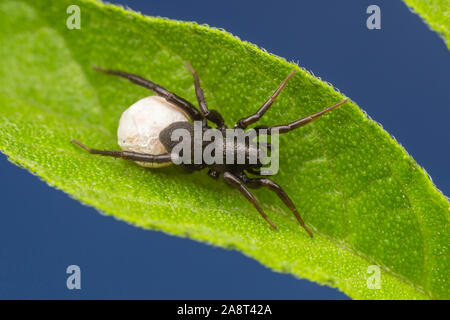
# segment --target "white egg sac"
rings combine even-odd
[[[188,116],[178,107],[168,102],[164,98],[157,96],[149,96],[138,101],[124,111],[120,119],[118,130],[118,143],[122,150],[155,155],[167,153],[167,151],[160,141],[159,136],[160,132],[173,122],[180,121],[189,121]],[[147,167],[156,167],[167,166],[168,164],[159,164],[140,162],[136,162],[140,165]]]

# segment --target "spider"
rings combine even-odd
[[[157,167],[172,163],[171,152],[174,146],[171,136],[175,129],[183,128],[193,133],[193,121],[200,121],[202,131],[210,129],[208,121],[214,124],[216,128],[211,130],[218,130],[223,137],[227,128],[224,119],[218,111],[209,109],[204,96],[197,73],[189,63],[185,62],[186,66],[192,74],[194,82],[196,96],[200,111],[191,103],[161,86],[140,76],[120,71],[93,67],[97,71],[125,78],[134,83],[151,90],[165,103],[187,116],[186,121],[173,121],[159,132],[159,140],[165,148],[165,152],[154,154],[126,150],[122,151],[114,151],[93,149],[88,147],[76,140],[71,141],[90,153],[135,161],[142,165]],[[299,223],[312,238],[314,234],[305,224],[293,202],[281,186],[270,179],[261,175],[262,160],[260,158],[255,165],[247,162],[243,164],[226,164],[226,160],[219,163],[208,164],[203,161],[199,163],[182,163],[181,165],[193,171],[209,168],[208,175],[216,180],[221,174],[226,183],[239,190],[242,194],[255,208],[273,229],[277,230],[277,226],[270,220],[249,188],[257,188],[264,187],[274,192],[292,212]],[[294,75],[297,70],[293,69],[264,104],[254,113],[239,120],[235,125],[233,129],[245,130],[248,126],[257,123],[272,105],[287,83]],[[255,130],[266,129],[267,135],[271,135],[272,131],[283,134],[303,126],[330,111],[346,103],[349,99],[345,99],[316,113],[286,124],[271,126],[256,126]],[[233,148],[243,150],[248,154],[250,147],[248,141],[236,142]],[[247,173],[254,174],[256,178],[247,177]],[[270,143],[267,147],[270,151]],[[222,156],[225,160],[225,152]]]

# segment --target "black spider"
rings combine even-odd
[[[293,213],[300,224],[312,238],[313,234],[305,224],[291,199],[278,184],[267,178],[261,176],[262,163],[259,158],[256,164],[244,163],[246,164],[226,164],[225,160],[220,164],[215,163],[207,165],[203,160],[199,165],[193,162],[180,164],[191,170],[200,170],[204,168],[209,168],[209,175],[216,180],[221,173],[225,182],[238,189],[253,205],[264,219],[276,230],[276,226],[267,216],[252,193],[246,187],[253,188],[266,187],[275,192],[284,203]],[[201,121],[203,131],[210,128],[207,121],[214,123],[219,131],[224,136],[227,128],[220,113],[209,109],[205,100],[198,76],[190,64],[186,62],[185,64],[192,74],[194,79],[196,95],[200,109],[200,111],[189,102],[159,85],[140,76],[120,71],[101,69],[93,66],[95,70],[125,78],[134,83],[149,89],[183,111],[194,121]],[[127,151],[111,151],[92,149],[75,140],[71,141],[91,153],[120,158],[134,161],[156,163],[172,163],[171,152],[175,144],[170,138],[174,129],[183,128],[192,133],[194,125],[187,121],[181,122],[177,121],[171,124],[160,132],[159,139],[165,147],[168,152],[163,154],[154,155]],[[279,86],[270,98],[253,114],[239,120],[234,128],[243,130],[260,119],[271,106],[290,78],[297,72],[294,68]],[[273,132],[285,133],[300,127],[347,102],[347,98],[337,104],[311,115],[287,124],[271,126],[258,126],[253,129],[266,129],[269,136]],[[247,140],[243,143],[235,142],[234,148],[245,152],[247,161],[250,147]],[[245,172],[260,176],[256,178],[249,178]],[[225,151],[222,158],[225,159]]]

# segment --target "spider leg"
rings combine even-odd
[[[326,108],[318,112],[290,123],[281,125],[269,126],[264,125],[260,126],[257,126],[254,128],[258,133],[259,129],[266,129],[269,136],[272,132],[272,130],[278,130],[278,133],[285,133],[293,130],[303,126],[315,119],[336,108],[348,102],[348,99],[345,99],[340,102],[332,106]]]
[[[248,169],[244,169],[249,173],[255,175],[259,175],[260,177],[261,173],[260,169],[246,168]]]
[[[185,61],[186,66],[192,74],[194,79],[195,90],[198,103],[199,103],[200,110],[204,117],[210,121],[217,125],[217,127],[221,129],[226,128],[224,125],[224,120],[220,113],[215,110],[210,110],[207,105],[204,95],[203,89],[202,89],[200,84],[200,80],[196,72],[193,67],[188,63],[190,62]]]
[[[97,71],[103,72],[107,74],[116,75],[125,78],[134,83],[153,91],[158,95],[164,98],[169,102],[174,104],[179,107],[185,112],[187,113],[192,120],[202,120],[203,118],[202,114],[188,101],[169,91],[163,87],[149,80],[137,75],[124,72],[116,70],[104,69],[94,66],[92,68]]]
[[[258,211],[263,218],[269,223],[271,227],[277,230],[277,228],[275,224],[270,220],[262,209],[254,196],[247,188],[241,180],[230,172],[224,172],[223,177],[226,182],[232,186],[239,189],[240,192],[246,197],[248,201],[252,203],[253,205]]]
[[[294,75],[296,73],[296,69],[293,69],[285,79],[279,86],[270,98],[253,114],[244,118],[240,119],[235,126],[235,128],[240,128],[244,129],[248,127],[250,125],[258,121],[265,113],[271,106],[280,93],[287,83]]]
[[[278,184],[271,180],[267,178],[248,178],[245,176],[243,176],[243,182],[251,188],[267,187],[272,191],[276,193],[278,196],[284,203],[293,213],[296,218],[300,224],[311,237],[313,237],[313,233],[305,224],[294,204],[290,198],[284,190]]]
[[[105,156],[110,156],[112,157],[135,161],[155,163],[167,163],[171,162],[171,154],[169,153],[162,154],[156,155],[145,154],[133,152],[125,151],[114,151],[104,150],[92,149],[86,146],[80,142],[76,140],[72,140],[72,142],[87,151],[92,154],[97,154]]]

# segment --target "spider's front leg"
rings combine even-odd
[[[267,187],[272,191],[276,193],[278,196],[284,203],[293,213],[297,220],[300,224],[311,237],[313,237],[312,231],[307,227],[289,196],[287,194],[278,184],[271,180],[267,178],[249,178],[243,174],[241,178],[243,182],[251,188]]]
[[[186,60],[185,64],[188,69],[193,75],[196,94],[197,100],[199,104],[200,110],[204,117],[215,124],[218,129],[226,129],[223,118],[219,112],[215,110],[211,110],[209,109],[205,99],[203,90],[200,84],[200,80],[196,72],[192,66]]]
[[[229,172],[224,172],[223,177],[225,181],[226,182],[230,185],[238,189],[245,196],[247,200],[253,204],[253,205],[264,219],[269,223],[272,228],[276,230],[278,229],[276,225],[270,220],[261,207],[257,201],[257,200],[253,194],[249,191],[245,185],[242,180],[241,180],[235,175]]]
[[[293,77],[296,72],[296,69],[293,69],[288,75],[281,83],[279,86],[268,100],[253,114],[241,119],[236,123],[235,128],[245,129],[250,125],[258,121],[266,112],[270,108],[289,80]]]
[[[287,124],[277,125],[274,126],[260,125],[253,128],[257,133],[261,129],[265,130],[266,134],[271,135],[273,130],[280,134],[288,132],[301,127],[316,119],[329,112],[336,108],[341,106],[348,102],[348,99],[344,99],[336,104],[313,114],[297,120]]]

